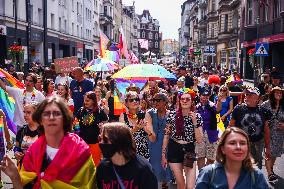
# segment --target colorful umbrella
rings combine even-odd
[[[147,64],[132,64],[127,66],[113,75],[112,77],[118,79],[118,78],[136,80],[157,80],[172,79],[176,79],[176,78],[173,74],[168,71],[163,67],[159,65]]]
[[[101,71],[111,71],[119,68],[119,65],[116,63],[110,60],[109,60],[102,58],[98,58],[96,59],[95,59],[90,62],[86,65],[85,70],[94,71],[96,72]]]

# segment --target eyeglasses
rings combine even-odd
[[[191,100],[191,98],[189,97],[183,97],[182,96],[181,101],[183,101],[187,102]]]
[[[126,100],[129,102],[135,102],[133,101],[138,102],[140,101],[140,100],[138,97],[136,98]]]
[[[52,118],[51,117],[52,114],[53,118],[61,118],[62,117],[62,113],[59,111],[52,111],[54,112],[48,111],[46,111],[42,113],[42,117],[46,119]]]
[[[158,103],[164,100],[162,99],[153,99],[153,102],[158,102]]]

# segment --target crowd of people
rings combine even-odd
[[[90,188],[153,189],[176,188],[181,189],[232,188],[268,188],[268,182],[276,182],[278,178],[273,169],[276,159],[284,153],[284,93],[280,75],[275,69],[262,75],[262,82],[256,87],[244,86],[237,72],[203,67],[194,69],[181,65],[162,65],[176,76],[177,80],[149,80],[142,89],[132,83],[126,89],[125,94],[118,90],[115,80],[110,77],[114,73],[97,74],[84,71],[81,67],[77,67],[69,74],[55,72],[54,65],[49,69],[42,70],[42,74],[29,73],[23,78],[15,73],[13,66],[8,68],[9,73],[24,83],[25,89],[8,86],[0,78],[0,87],[15,99],[14,122],[17,126],[16,143],[12,144],[4,113],[0,108],[0,118],[4,123],[3,132],[0,141],[1,170],[10,177],[14,188]],[[116,94],[125,107],[125,112],[115,115],[115,99]],[[7,149],[13,149],[17,164],[5,153],[4,137],[7,143]],[[263,156],[268,175],[266,179],[263,173]],[[223,129],[217,125],[223,125]]]

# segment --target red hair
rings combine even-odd
[[[217,75],[210,75],[208,78],[208,84],[210,85],[214,83],[215,84],[221,85],[220,84],[221,80],[219,76]]]

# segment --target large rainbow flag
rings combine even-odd
[[[4,90],[0,88],[0,110],[1,108],[4,112],[6,116],[6,119],[8,127],[15,135],[16,133],[16,126],[13,121],[15,108],[15,100],[7,94]],[[14,77],[4,70],[0,68],[0,76],[1,80],[5,82],[7,86],[15,87],[23,89],[25,85],[18,80],[14,78]]]
[[[69,133],[65,135],[60,146],[59,150],[54,158],[44,171],[44,174],[41,173],[42,161],[45,155],[46,151],[46,141],[45,136],[42,136],[36,141],[30,147],[25,155],[20,173],[21,179],[23,184],[25,185],[36,179],[36,182],[33,189],[37,189],[41,188],[48,189],[56,188],[73,189],[77,188],[86,189],[96,188],[95,179],[95,174],[96,170],[90,151],[89,147],[77,134]]]

